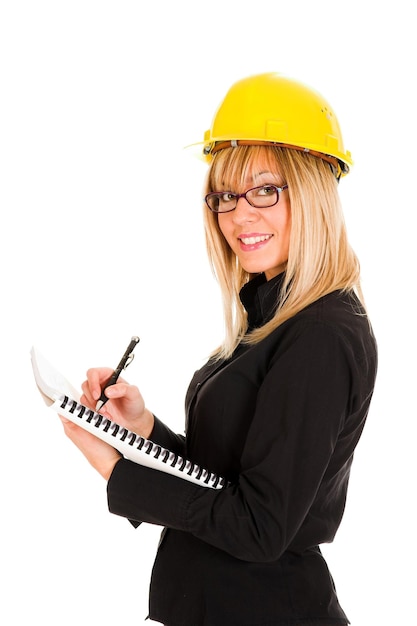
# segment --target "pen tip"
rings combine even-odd
[[[97,413],[100,410],[104,403],[102,401],[98,401],[96,405],[95,410]]]

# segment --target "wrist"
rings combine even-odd
[[[142,418],[142,436],[147,439],[149,438],[153,430],[154,426],[154,416],[152,412],[148,409],[145,408],[144,414]]]
[[[116,465],[120,460],[123,457],[120,455],[116,455],[113,459],[102,466],[96,466],[96,468],[95,468],[102,477],[107,481],[109,480],[112,473]]]

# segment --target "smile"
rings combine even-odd
[[[245,245],[253,245],[258,243],[263,242],[271,238],[273,236],[271,235],[256,235],[258,236],[239,237],[240,241]]]

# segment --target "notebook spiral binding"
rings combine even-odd
[[[57,401],[56,410],[75,423],[83,427],[111,445],[129,459],[140,464],[164,471],[203,486],[215,489],[221,489],[229,485],[226,479],[159,445],[123,427],[66,395],[62,395]]]

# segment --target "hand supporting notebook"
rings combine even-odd
[[[228,485],[225,479],[210,471],[136,433],[106,416],[95,411],[81,402],[77,391],[43,356],[34,346],[31,351],[32,366],[35,379],[39,390],[47,405],[60,415],[81,427],[119,451],[127,459],[154,469],[168,473],[201,486],[220,489]],[[132,386],[121,383],[114,388],[121,387],[124,406],[134,406],[137,415],[138,401],[144,403],[138,389]],[[106,368],[89,370],[90,378],[98,382],[101,373],[105,381]],[[94,405],[93,399],[88,384],[84,383],[83,388],[85,395],[90,397],[89,404]],[[117,413],[117,409],[112,408],[112,413]],[[148,411],[143,405],[143,412]]]

